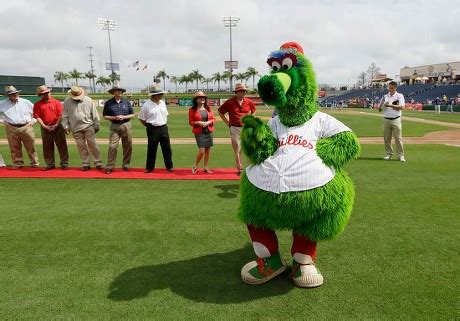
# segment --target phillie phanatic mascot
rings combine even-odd
[[[271,53],[267,61],[271,69],[270,75],[263,76],[258,83],[259,95],[265,103],[276,107],[277,115],[266,124],[259,118],[249,115],[244,117],[241,138],[242,148],[252,165],[248,166],[242,176],[240,187],[241,201],[238,213],[239,218],[246,223],[257,259],[246,264],[241,271],[242,280],[249,284],[262,284],[282,273],[287,267],[280,255],[277,237],[274,230],[285,229],[292,230],[293,238],[291,253],[293,259],[291,276],[296,286],[309,288],[320,286],[323,282],[323,277],[315,265],[317,241],[332,239],[343,230],[349,219],[354,201],[354,188],[351,180],[342,168],[346,162],[359,156],[360,144],[355,134],[345,125],[333,117],[319,111],[317,103],[318,89],[311,63],[304,55],[303,49],[298,43],[289,42],[282,45],[280,49]]]

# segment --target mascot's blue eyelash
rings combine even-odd
[[[278,60],[281,62],[286,55],[289,54],[296,54],[297,52],[298,51],[292,48],[288,48],[290,49],[280,50],[278,50],[271,52],[268,58],[268,59],[273,58]],[[298,59],[297,60],[297,64],[296,62],[295,66],[303,66],[303,64],[302,60]]]

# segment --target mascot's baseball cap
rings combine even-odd
[[[282,45],[281,45],[280,49],[286,49],[291,48],[296,49],[299,53],[304,54],[303,47],[302,49],[301,45],[296,42],[287,42]]]

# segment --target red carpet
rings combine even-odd
[[[110,174],[105,174],[103,170],[97,170],[93,168],[87,171],[81,171],[80,168],[69,168],[65,171],[58,168],[52,170],[44,171],[43,168],[35,168],[25,167],[20,169],[14,170],[8,167],[0,168],[0,177],[5,178],[75,178],[88,179],[92,178],[107,179],[142,179],[165,180],[239,180],[239,176],[236,173],[235,169],[228,168],[212,169],[213,173],[204,173],[201,169],[195,174],[191,174],[191,169],[187,168],[180,168],[176,169],[171,174],[162,168],[156,169],[151,173],[143,173],[144,169],[138,168],[133,168],[126,172],[121,169],[116,169]]]

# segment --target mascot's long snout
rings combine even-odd
[[[286,98],[286,94],[291,84],[291,79],[288,74],[282,73],[275,73],[275,74],[263,76],[258,83],[258,91],[262,100],[267,104],[277,106],[283,105],[287,102]]]

